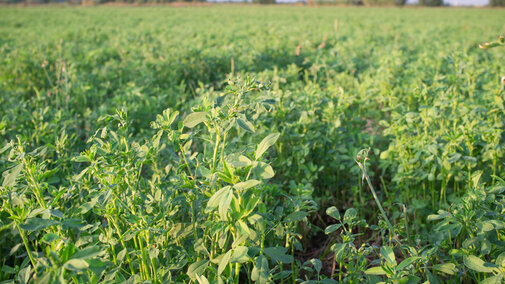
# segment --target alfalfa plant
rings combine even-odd
[[[492,42],[488,42],[479,45],[479,48],[484,49],[488,49],[501,46],[505,46],[505,38],[503,35],[499,37],[498,40]]]
[[[383,208],[368,174],[366,167],[366,162],[368,159],[368,150],[363,148],[357,155],[356,160],[355,160],[361,170],[363,175],[361,180],[366,180],[371,192],[374,199],[378,207],[383,218],[386,223],[389,230],[389,240],[391,241],[396,238],[394,229],[384,209]]]

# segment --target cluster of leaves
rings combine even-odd
[[[340,238],[335,238],[330,249],[334,254],[335,262],[339,264],[338,268],[334,267],[331,274],[341,282],[367,281],[372,284],[385,281],[389,283],[420,283],[425,280],[433,284],[447,281],[458,282],[470,279],[475,282],[484,283],[501,283],[505,277],[505,252],[503,248],[503,235],[505,231],[504,213],[505,199],[505,180],[500,180],[496,185],[487,187],[480,182],[481,173],[477,173],[472,177],[473,187],[466,189],[467,193],[447,210],[441,210],[436,214],[428,215],[427,221],[436,223],[432,228],[433,234],[426,236],[414,236],[414,241],[408,232],[408,223],[403,230],[391,229],[382,222],[382,226],[368,225],[366,221],[357,219],[357,211],[353,208],[348,209],[342,218],[337,208],[333,207],[328,208],[326,213],[338,222],[326,227],[325,234],[331,234],[340,229]],[[358,237],[364,233],[353,233],[353,228],[377,231],[383,238],[389,228],[389,234],[397,234],[384,243],[380,248],[374,244],[360,243]],[[403,260],[399,263],[395,254],[400,254]]]
[[[64,282],[70,280],[91,283],[102,281],[132,281],[151,280],[164,283],[177,281],[198,280],[201,284],[216,280],[239,283],[242,271],[248,271],[253,281],[264,284],[270,279],[297,278],[296,273],[291,270],[283,270],[283,265],[293,263],[293,255],[285,253],[297,244],[296,224],[308,215],[302,208],[294,206],[299,202],[285,202],[296,197],[286,195],[273,185],[268,185],[266,181],[274,176],[274,169],[262,159],[280,136],[276,132],[265,137],[255,146],[245,142],[238,133],[254,131],[254,126],[246,117],[257,117],[268,110],[268,102],[248,102],[248,93],[262,90],[262,86],[248,79],[244,84],[228,88],[225,93],[207,101],[181,120],[177,112],[166,110],[151,124],[158,132],[151,138],[138,142],[131,138],[127,113],[119,110],[116,115],[107,117],[109,125],[100,129],[88,140],[88,149],[71,161],[83,165],[79,173],[56,186],[54,178],[60,171],[57,162],[44,158],[45,146],[27,153],[21,140],[7,144],[1,152],[7,153],[8,166],[1,189],[2,205],[2,235],[3,275],[17,275],[19,281]],[[26,253],[28,258],[19,258]]]

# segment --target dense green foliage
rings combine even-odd
[[[363,1],[365,5],[376,6],[392,6],[394,5],[401,6],[406,4],[406,0],[365,0]]]
[[[8,282],[75,283],[119,282],[278,283],[393,282],[500,283],[505,276],[505,178],[504,155],[505,129],[504,86],[500,78],[505,75],[503,39],[483,45],[502,31],[505,11],[457,9],[398,9],[239,7],[143,8],[4,8],[0,10],[0,136],[0,182],[0,279]]]
[[[490,0],[489,3],[490,6],[505,6],[505,1],[503,0]]]
[[[190,2],[197,5],[200,2],[212,2],[214,1],[200,0],[0,0],[0,4],[35,4],[64,3],[74,5],[81,5],[86,6],[104,4],[149,4],[147,5],[156,4],[164,4],[171,3],[175,5],[178,5],[185,2]],[[406,4],[406,0],[307,0],[303,2],[298,3],[304,3],[308,5],[315,5],[313,4],[322,5],[360,5],[389,6],[396,5],[400,6]],[[244,0],[243,3],[271,4],[275,4],[276,0]],[[228,2],[238,2],[235,0],[231,0]],[[501,0],[491,0],[496,2]],[[294,2],[291,4],[296,4],[299,2]]]
[[[444,1],[442,0],[419,0],[419,4],[423,6],[440,6],[444,5]]]

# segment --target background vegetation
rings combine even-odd
[[[103,4],[131,4],[140,5],[145,4],[149,5],[154,4],[167,4],[169,3],[179,5],[182,3],[190,3],[195,4],[209,2],[216,3],[212,1],[200,0],[121,0],[0,0],[0,4],[25,4],[29,5],[48,4],[65,4],[89,6]],[[310,6],[315,5],[354,5],[359,6],[363,5],[372,6],[402,6],[408,3],[404,0],[305,0],[307,1],[293,2],[290,4],[300,4],[302,3]],[[241,1],[235,0],[229,0],[229,3],[240,3],[245,4],[249,3],[266,4],[275,4],[276,0],[245,0]],[[443,6],[444,4],[443,0],[437,1],[427,1],[425,0],[411,5],[436,6]],[[501,0],[490,0],[489,6],[504,6]]]
[[[479,49],[479,43],[494,39],[503,29],[504,11],[457,9],[396,9],[249,7],[213,7],[71,8],[65,7],[1,8],[0,17],[0,93],[0,170],[2,174],[0,192],[0,280],[12,283],[180,282],[217,283],[373,282],[410,283],[475,282],[500,283],[505,275],[504,123],[503,40],[482,46],[496,49]]]

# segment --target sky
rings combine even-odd
[[[488,4],[490,0],[444,0],[444,2],[450,5],[455,6],[453,5],[466,6],[483,6]],[[276,0],[277,3],[290,3],[303,2],[303,0]],[[209,0],[207,1],[214,2],[242,2],[245,0]],[[418,0],[407,0],[407,3],[417,3]]]
[[[450,5],[469,6],[483,6],[488,4],[489,2],[489,0],[444,0],[444,2]],[[418,1],[416,1],[410,0],[406,1],[409,3],[414,3]]]

